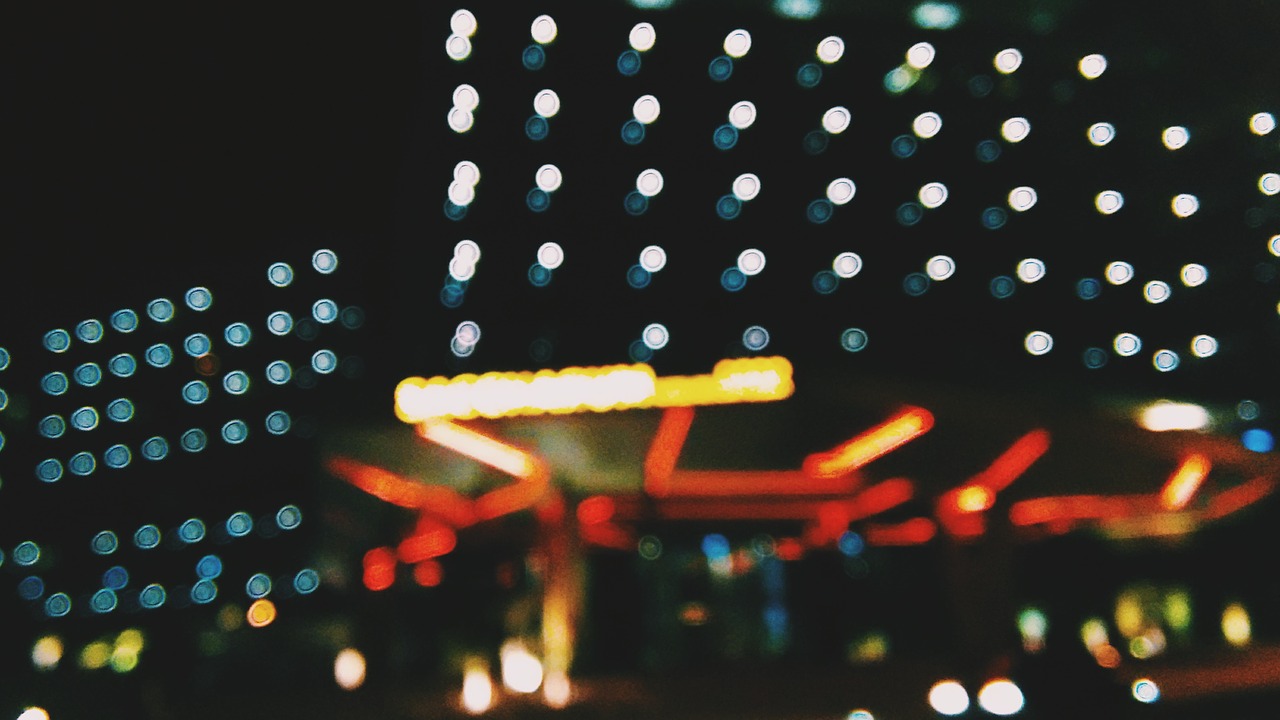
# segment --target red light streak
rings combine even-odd
[[[867,543],[879,546],[907,546],[927,543],[935,537],[937,530],[935,523],[928,518],[918,517],[896,524],[887,524],[869,523],[863,529],[863,535]]]
[[[1046,453],[1050,446],[1050,434],[1045,429],[1036,429],[1024,435],[993,461],[989,467],[971,479],[969,484],[985,487],[994,495],[1007,487],[1025,472]]]
[[[933,414],[921,408],[910,408],[884,423],[861,434],[828,452],[811,454],[804,462],[804,472],[815,478],[826,478],[837,477],[854,471],[928,432],[934,424]]]
[[[475,522],[475,516],[470,499],[448,488],[420,483],[379,468],[361,463],[344,457],[333,457],[326,462],[330,472],[378,499],[402,507],[427,511],[456,527],[464,527]]]
[[[678,463],[679,457],[694,418],[694,409],[690,407],[673,407],[664,411],[653,439],[644,464],[644,482],[646,492],[655,497],[665,497],[670,491],[670,479]]]
[[[1160,492],[1161,505],[1167,510],[1182,510],[1187,506],[1208,475],[1211,465],[1208,459],[1200,454],[1194,454],[1187,457],[1170,477]]]
[[[366,553],[363,560],[363,583],[369,590],[380,591],[389,588],[394,584],[396,567],[396,553],[390,548],[380,547],[371,550]]]

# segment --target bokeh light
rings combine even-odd
[[[1106,57],[1100,54],[1095,53],[1082,57],[1078,64],[1078,69],[1081,75],[1087,79],[1097,79],[1106,71],[1108,63]]]
[[[968,694],[961,684],[953,680],[944,680],[933,685],[928,694],[928,700],[931,707],[940,714],[950,716],[960,715],[969,709],[970,702]]]
[[[1018,685],[1007,679],[996,679],[988,682],[981,688],[978,694],[978,704],[984,710],[992,714],[1002,716],[1014,715],[1023,709],[1025,702],[1024,696]]]
[[[1188,129],[1182,126],[1172,126],[1165,129],[1162,133],[1162,142],[1165,147],[1170,150],[1177,150],[1182,148],[1189,142],[1190,136]]]
[[[1031,130],[1030,122],[1024,117],[1011,117],[1003,122],[1001,128],[1001,136],[1007,141],[1011,143],[1019,143],[1028,137]]]
[[[1032,331],[1026,335],[1024,342],[1024,346],[1027,352],[1037,356],[1046,354],[1053,348],[1053,338],[1049,333],[1042,331]]]
[[[725,39],[723,45],[725,54],[732,58],[742,58],[749,52],[752,44],[752,38],[749,32],[744,29],[735,29],[728,34]]]
[[[915,135],[923,139],[931,138],[937,135],[942,126],[942,120],[941,116],[934,112],[926,112],[917,116],[913,121],[912,128]]]
[[[1124,201],[1123,196],[1120,192],[1113,190],[1104,190],[1095,197],[1095,206],[1098,211],[1105,215],[1113,214],[1123,207]]]
[[[366,676],[366,661],[362,653],[353,648],[344,648],[335,657],[333,670],[335,681],[342,689],[350,691],[358,688],[364,684]]]
[[[1099,122],[1090,126],[1087,131],[1087,137],[1092,145],[1101,147],[1106,145],[1116,138],[1116,129],[1111,123],[1105,122]]]

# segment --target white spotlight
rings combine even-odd
[[[831,108],[825,112],[822,118],[822,126],[829,133],[834,135],[839,134],[848,128],[851,121],[851,115],[848,109],[842,106],[837,106]]]
[[[531,25],[531,36],[534,41],[540,44],[547,44],[555,40],[558,33],[558,29],[556,23],[552,17],[548,15],[542,15],[535,18]]]
[[[1148,303],[1157,304],[1165,302],[1171,295],[1171,289],[1169,285],[1162,281],[1149,281],[1144,287],[1143,291],[1144,297]]]
[[[943,183],[937,182],[931,182],[922,186],[918,192],[918,199],[923,206],[931,209],[939,207],[947,201],[949,194],[948,189]]]
[[[474,261],[461,257],[453,257],[449,263],[449,275],[459,282],[465,282],[474,277],[476,266]]]
[[[1165,129],[1162,134],[1162,141],[1165,147],[1170,150],[1177,150],[1185,146],[1190,138],[1190,134],[1186,127],[1180,126],[1172,126]]]
[[[1095,79],[1101,76],[1107,68],[1107,61],[1104,55],[1098,54],[1091,54],[1081,58],[1078,64],[1078,68],[1081,75],[1087,79]]]
[[[349,647],[339,652],[335,658],[334,665],[334,675],[336,683],[345,690],[353,690],[359,687],[364,683],[366,674],[366,664],[364,656],[357,650]]]
[[[1036,204],[1038,196],[1035,190],[1028,186],[1020,186],[1012,190],[1008,196],[1008,205],[1015,211],[1020,212],[1024,212],[1028,210]]]
[[[1142,345],[1140,338],[1132,333],[1119,333],[1113,340],[1113,348],[1118,355],[1124,357],[1130,357],[1140,352]]]
[[[1110,284],[1118,286],[1126,283],[1133,279],[1135,273],[1133,266],[1129,263],[1122,261],[1113,261],[1106,266],[1104,273],[1105,278]]]
[[[1095,199],[1095,206],[1099,212],[1105,215],[1113,214],[1123,207],[1123,196],[1120,192],[1113,190],[1104,190],[1097,195]]]
[[[477,664],[467,668],[464,673],[462,696],[462,705],[467,712],[474,715],[482,714],[491,707],[493,699],[493,684],[488,672]]]
[[[1090,143],[1096,146],[1104,146],[1108,144],[1115,138],[1116,132],[1115,128],[1111,123],[1101,122],[1090,126],[1087,133]]]
[[[1131,687],[1131,691],[1134,698],[1139,701],[1147,704],[1155,702],[1159,698],[1160,694],[1158,686],[1152,681],[1146,678],[1141,678],[1134,681]]]
[[[643,95],[634,102],[633,107],[633,115],[636,120],[643,124],[649,124],[655,121],[659,117],[661,108],[658,99],[652,95]]]
[[[845,43],[840,37],[834,36],[828,36],[818,43],[817,50],[817,56],[820,61],[826,64],[831,64],[840,60],[845,51]]]
[[[732,187],[732,191],[735,197],[744,202],[752,200],[759,194],[761,187],[760,179],[754,173],[745,173],[738,176],[734,181]]]
[[[939,281],[945,280],[949,278],[954,274],[956,267],[955,261],[951,257],[944,255],[938,255],[929,259],[926,263],[926,273],[932,280]]]
[[[477,29],[477,21],[475,16],[471,11],[464,9],[460,9],[455,12],[451,18],[450,25],[452,33],[460,36],[467,37],[473,36]]]
[[[455,246],[454,251],[454,257],[473,263],[479,262],[481,255],[479,245],[470,239],[459,241]]]
[[[765,256],[763,252],[755,248],[751,248],[741,252],[737,260],[737,267],[744,275],[751,276],[757,275],[764,269],[766,262]]]
[[[927,139],[936,136],[942,126],[942,118],[936,112],[926,112],[919,115],[914,119],[912,127],[915,134],[922,139]]]
[[[728,34],[725,39],[723,45],[725,53],[733,58],[740,58],[746,55],[751,48],[752,40],[750,33],[744,29],[735,29]]]
[[[458,163],[455,167],[453,173],[454,180],[460,183],[475,187],[478,183],[480,179],[480,172],[478,166],[473,162],[465,160]]]
[[[473,321],[463,321],[456,327],[454,336],[460,345],[467,346],[472,346],[479,342],[481,335],[480,325]]]
[[[847,203],[854,197],[856,190],[856,186],[851,179],[842,177],[834,180],[827,186],[826,193],[828,199],[835,205],[843,205]]]
[[[559,96],[555,91],[549,89],[545,89],[538,92],[535,96],[533,103],[534,110],[539,115],[545,118],[550,118],[555,116],[559,111],[561,107],[561,102]]]
[[[537,252],[537,259],[540,264],[549,270],[553,270],[561,266],[564,260],[565,256],[563,249],[558,243],[552,242],[547,242],[540,246]]]
[[[652,49],[656,41],[656,31],[653,25],[647,22],[642,22],[635,25],[631,30],[629,34],[629,43],[633,49],[639,52],[645,52]]]
[[[1264,112],[1253,115],[1250,119],[1250,129],[1254,134],[1262,136],[1268,134],[1274,130],[1276,126],[1276,118],[1270,113]]]
[[[458,34],[451,34],[446,40],[446,52],[449,57],[456,61],[461,61],[466,59],[470,56],[472,49],[472,45],[468,37]]]
[[[748,128],[755,122],[757,115],[757,110],[755,105],[749,101],[741,101],[734,104],[730,110],[728,116],[729,121],[736,129],[743,130]]]
[[[851,252],[842,252],[835,257],[832,267],[836,275],[842,278],[846,279],[854,277],[861,271],[863,264],[861,257],[855,253]]]
[[[1192,263],[1183,266],[1180,273],[1181,280],[1186,287],[1196,287],[1207,281],[1208,277],[1208,271],[1203,265]]]
[[[1270,238],[1268,245],[1268,250],[1273,256],[1280,257],[1280,235],[1275,235]]]
[[[476,193],[474,187],[455,180],[451,182],[448,188],[448,195],[449,199],[453,204],[465,207],[474,201]]]
[[[547,164],[540,167],[535,174],[535,181],[538,188],[548,193],[553,192],[560,188],[562,184],[562,174],[558,167],[552,164]]]
[[[638,192],[647,197],[652,197],[658,195],[662,190],[664,186],[664,179],[662,175],[658,170],[650,168],[643,171],[637,177],[636,185]]]
[[[907,64],[911,67],[918,70],[926,68],[932,63],[936,56],[936,50],[930,43],[924,42],[920,42],[909,48],[906,54]]]
[[[454,91],[452,97],[453,105],[461,109],[469,111],[474,111],[478,106],[480,98],[478,92],[473,86],[464,83],[457,86]]]
[[[1191,346],[1192,354],[1199,358],[1205,358],[1216,354],[1219,344],[1215,337],[1201,334],[1194,337],[1191,342]]]
[[[1169,372],[1177,368],[1180,362],[1179,356],[1171,350],[1165,349],[1159,349],[1153,356],[1153,365],[1159,372]]]
[[[992,714],[1000,716],[1008,716],[1016,714],[1023,709],[1025,702],[1024,695],[1018,686],[1011,681],[1006,679],[991,680],[983,686],[978,694],[978,703],[981,708]]]
[[[534,656],[518,641],[509,641],[503,645],[500,652],[501,672],[503,684],[514,692],[525,694],[534,692],[541,686],[543,679],[543,668],[541,662]]]
[[[642,333],[641,340],[647,347],[653,350],[658,350],[666,346],[669,341],[669,333],[666,327],[659,323],[654,323],[645,327]]]
[[[469,111],[456,107],[452,107],[449,112],[447,117],[448,123],[451,129],[460,134],[469,131],[474,124],[474,115]]]
[[[1046,268],[1045,264],[1042,260],[1035,258],[1027,258],[1022,260],[1017,264],[1016,273],[1019,279],[1028,284],[1037,282],[1045,276],[1046,272]]]
[[[1053,348],[1053,338],[1049,333],[1042,331],[1032,331],[1024,338],[1024,346],[1027,352],[1037,356],[1046,354]]]
[[[1006,120],[1002,123],[1001,132],[1002,137],[1007,141],[1011,143],[1017,143],[1022,141],[1029,135],[1031,128],[1029,121],[1024,117],[1013,117]]]
[[[1196,196],[1188,194],[1180,194],[1174,197],[1171,204],[1174,214],[1181,218],[1188,217],[1198,211],[1200,204]]]
[[[651,245],[644,248],[641,252],[639,258],[639,264],[647,271],[651,273],[655,273],[663,269],[667,261],[667,256],[664,249],[657,245]]]
[[[1018,70],[1023,61],[1023,56],[1019,49],[1013,48],[1007,48],[999,52],[995,55],[993,63],[998,72],[1005,74],[1010,74]]]
[[[967,691],[956,681],[949,680],[936,683],[929,692],[928,697],[929,704],[937,712],[943,715],[952,716],[963,714],[969,707],[970,703]]]
[[[1258,185],[1259,189],[1264,195],[1273,196],[1280,192],[1280,174],[1274,173],[1266,173],[1259,178]]]

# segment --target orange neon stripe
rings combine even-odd
[[[900,523],[892,524],[869,524],[864,527],[862,534],[868,544],[882,546],[906,546],[927,543],[935,537],[937,530],[935,523],[928,518],[918,517]]]
[[[1209,460],[1204,455],[1194,454],[1187,457],[1170,477],[1160,492],[1160,500],[1163,507],[1167,510],[1181,510],[1187,506],[1208,475],[1211,465]]]
[[[783,495],[848,495],[857,490],[863,480],[857,474],[826,478],[813,478],[800,470],[761,471],[679,470],[670,475],[667,490],[667,496],[698,497],[757,497]]]
[[[1216,520],[1238,511],[1262,499],[1272,493],[1276,488],[1276,480],[1266,477],[1256,477],[1232,488],[1218,493],[1211,498],[1201,517],[1205,520]]]
[[[1159,510],[1158,504],[1152,496],[1144,494],[1111,496],[1097,495],[1052,496],[1019,501],[1010,508],[1010,521],[1017,526],[1023,526],[1072,520],[1102,519],[1132,517]]]
[[[883,481],[864,490],[855,497],[850,504],[850,522],[867,518],[886,511],[911,500],[914,496],[915,490],[914,484],[910,479],[896,478]]]
[[[808,500],[779,501],[773,500],[755,500],[740,502],[718,501],[701,501],[681,499],[659,501],[656,505],[657,513],[660,517],[677,520],[719,519],[726,520],[791,520],[802,521],[814,518],[822,501]]]
[[[829,478],[849,473],[898,448],[930,430],[934,423],[933,415],[923,408],[910,408],[884,423],[861,434],[828,452],[811,454],[804,462],[804,469],[811,476],[817,478]]]
[[[530,454],[522,450],[465,427],[449,421],[430,421],[419,424],[419,434],[427,439],[515,477],[525,479],[533,477],[538,471],[538,464]]]
[[[635,547],[635,540],[633,536],[621,527],[609,522],[592,524],[579,527],[579,534],[582,540],[589,544],[618,550],[633,551]]]
[[[382,469],[343,457],[334,457],[327,460],[326,465],[331,473],[380,500],[402,507],[429,511],[455,527],[463,527],[476,522],[470,500],[451,489],[417,482]]]
[[[1050,446],[1050,433],[1043,429],[1036,429],[1024,435],[1016,441],[1003,453],[995,459],[989,467],[971,479],[970,484],[983,486],[993,493],[997,493],[1004,489],[1024,473],[1047,452]]]
[[[656,497],[666,496],[670,491],[670,479],[677,465],[679,457],[694,418],[694,409],[690,407],[677,407],[665,409],[650,446],[644,465],[644,482],[646,492]]]

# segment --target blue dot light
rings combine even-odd
[[[216,555],[208,555],[201,558],[196,564],[195,571],[198,577],[202,579],[214,579],[220,576],[223,569],[223,565],[221,559]]]
[[[190,518],[182,523],[179,528],[179,538],[185,543],[189,544],[198,542],[204,538],[206,533],[206,529],[204,523],[197,518]]]
[[[276,522],[278,527],[283,530],[291,530],[297,528],[302,523],[302,515],[300,510],[294,505],[287,505],[280,508],[276,515]]]
[[[640,71],[642,62],[640,54],[633,49],[629,49],[620,54],[617,61],[617,68],[620,74],[629,77],[636,75]]]
[[[241,511],[232,514],[227,520],[225,526],[227,533],[233,537],[242,537],[249,534],[253,528],[253,522],[252,518],[248,513]]]
[[[288,383],[292,376],[291,366],[285,361],[278,360],[269,363],[266,369],[266,375],[268,382],[277,385],[282,385]]]
[[[122,309],[113,313],[110,317],[109,321],[113,329],[122,333],[131,333],[138,327],[138,318],[135,311],[128,309]]]
[[[865,543],[861,535],[852,531],[846,531],[840,537],[837,544],[839,551],[847,557],[854,557],[862,553],[865,547]]]
[[[274,286],[279,287],[286,287],[290,285],[293,280],[294,274],[292,267],[288,263],[278,262],[269,266],[267,274],[268,281]]]
[[[647,211],[649,204],[649,198],[633,189],[624,197],[624,208],[628,214],[635,216],[643,214]]]
[[[548,210],[550,203],[550,194],[539,188],[533,188],[526,194],[526,204],[529,210],[539,213]]]
[[[930,285],[930,280],[926,274],[917,272],[908,274],[903,281],[903,289],[906,294],[914,297],[922,295],[927,291]]]
[[[463,288],[452,285],[446,285],[441,289],[440,298],[442,305],[449,308],[456,308],[461,305],[465,297],[465,292]]]
[[[103,375],[100,366],[92,362],[88,362],[77,366],[73,372],[73,376],[76,382],[82,386],[87,387],[94,387],[100,383]]]
[[[68,614],[71,608],[71,600],[66,594],[60,592],[52,595],[45,601],[44,610],[45,614],[50,617],[62,617]]]
[[[104,588],[95,592],[91,598],[90,603],[91,609],[96,613],[102,614],[111,612],[118,606],[118,599],[116,594],[112,589]]]
[[[358,329],[363,326],[365,319],[365,313],[362,308],[355,306],[348,306],[341,311],[340,318],[340,322],[346,329],[353,330]]]
[[[196,405],[204,403],[209,398],[209,389],[206,383],[196,379],[185,384],[182,389],[182,397],[186,403]]]
[[[627,272],[626,278],[629,286],[636,289],[641,289],[648,286],[652,279],[652,274],[638,263],[630,267]]]
[[[202,333],[196,333],[187,337],[184,342],[183,347],[186,354],[194,358],[200,357],[209,353],[211,349],[211,342],[209,337]]]
[[[265,425],[268,432],[273,435],[282,435],[287,433],[291,427],[291,419],[287,412],[281,411],[273,411],[266,416]]]
[[[63,476],[63,467],[60,461],[53,459],[46,459],[37,464],[36,475],[41,481],[50,483],[58,481]]]
[[[743,205],[742,201],[732,195],[724,195],[716,202],[716,212],[719,217],[726,220],[731,220],[736,218],[740,213]]]
[[[94,554],[101,555],[109,555],[115,552],[118,548],[119,542],[115,533],[108,530],[104,530],[95,534],[91,541],[91,549]]]
[[[172,350],[165,343],[156,343],[148,348],[145,354],[146,362],[153,367],[160,368],[166,367],[172,362],[173,356]]]
[[[66,424],[62,417],[58,415],[50,415],[42,419],[38,424],[38,430],[40,435],[46,438],[55,439],[62,436],[65,432],[66,428]]]
[[[988,139],[978,143],[975,149],[975,155],[980,162],[987,163],[995,162],[1000,156],[1002,152],[1000,144],[993,140]]]
[[[78,476],[86,476],[92,474],[96,468],[96,461],[93,455],[87,452],[81,452],[72,456],[68,462],[68,468],[71,473]]]
[[[197,428],[193,428],[184,432],[180,438],[180,444],[184,451],[192,453],[203,451],[207,444],[207,437],[203,430]]]
[[[271,593],[272,585],[271,579],[265,574],[261,573],[256,573],[250,577],[246,583],[246,593],[250,598],[259,599],[265,597]]]
[[[213,301],[213,297],[210,291],[204,287],[196,287],[188,290],[184,298],[188,307],[196,311],[203,311],[208,309],[211,305]]]
[[[465,218],[467,214],[467,206],[457,205],[447,198],[444,202],[444,213],[447,218],[453,221],[459,221]]]
[[[899,206],[895,212],[896,219],[899,224],[908,227],[916,225],[924,216],[923,206],[915,202],[906,202]]]
[[[224,376],[223,381],[223,385],[226,392],[235,395],[241,395],[247,392],[250,386],[250,378],[245,372],[237,370],[231,372]]]
[[[533,115],[525,122],[524,129],[526,136],[533,141],[541,141],[546,139],[549,134],[549,122],[545,117],[538,115]]]
[[[96,343],[102,339],[104,332],[104,328],[102,323],[94,318],[80,322],[75,329],[75,333],[77,338],[86,343]]]
[[[201,579],[193,585],[190,592],[190,596],[193,603],[202,605],[212,602],[217,596],[217,587],[215,583],[208,579]]]
[[[1275,442],[1272,433],[1264,429],[1258,428],[1252,428],[1245,431],[1241,437],[1241,441],[1244,447],[1249,450],[1256,453],[1270,453],[1274,448]]]
[[[713,81],[719,82],[723,82],[729,79],[733,72],[734,64],[731,58],[726,55],[722,55],[715,58],[709,63],[708,70],[708,74]]]
[[[811,223],[818,224],[826,223],[832,217],[834,210],[833,206],[827,199],[819,199],[811,202],[808,206],[806,212],[806,217]]]
[[[812,283],[815,291],[824,295],[828,295],[834,292],[838,288],[839,282],[839,278],[832,270],[822,270],[815,274]]]
[[[621,130],[621,137],[624,143],[631,145],[639,145],[645,138],[646,132],[644,124],[632,119],[630,119],[623,123]]]
[[[41,553],[40,547],[34,541],[23,541],[16,546],[12,553],[12,558],[15,563],[21,566],[26,567],[32,566],[39,560]]]
[[[653,350],[640,340],[635,340],[629,346],[628,353],[633,362],[637,362],[641,363],[650,361],[653,357]]]
[[[169,300],[164,298],[157,298],[148,303],[146,310],[148,316],[154,321],[164,323],[171,321],[173,319],[175,310],[173,303]]]
[[[127,353],[121,353],[111,358],[108,363],[108,371],[112,374],[117,377],[123,378],[132,376],[137,368],[137,363],[133,356]]]
[[[725,124],[716,128],[713,134],[713,143],[716,148],[720,150],[725,151],[732,149],[738,142],[739,136],[738,130],[730,124]]]
[[[313,354],[311,361],[311,368],[318,373],[325,374],[330,374],[337,368],[338,362],[336,355],[333,351],[326,349],[322,349]]]
[[[841,335],[840,342],[842,348],[849,352],[860,352],[866,348],[869,339],[867,333],[863,330],[859,328],[850,328],[843,331]]]
[[[168,445],[166,440],[158,435],[145,441],[141,447],[141,452],[144,458],[153,461],[159,461],[166,457],[168,453]]]
[[[243,347],[249,344],[252,334],[249,326],[244,323],[239,322],[228,325],[224,331],[224,338],[228,344],[234,347]]]
[[[161,543],[161,533],[157,526],[151,524],[147,524],[140,527],[135,533],[133,539],[134,545],[140,549],[154,549]]]
[[[1084,278],[1079,280],[1076,286],[1076,293],[1079,298],[1085,300],[1091,300],[1096,298],[1101,294],[1102,286],[1098,280],[1093,278]]]
[[[544,67],[546,60],[546,56],[545,52],[541,46],[536,44],[526,47],[522,53],[522,64],[527,70],[534,71],[540,70]]]
[[[314,319],[318,322],[324,324],[329,324],[337,320],[338,314],[338,306],[332,299],[320,299],[315,302],[312,307],[312,314]]]
[[[320,586],[320,579],[318,573],[310,568],[306,568],[298,572],[293,579],[293,586],[296,592],[302,595],[308,595],[314,592]]]
[[[94,408],[86,406],[78,409],[72,413],[70,420],[73,427],[82,431],[89,431],[95,429],[99,423],[99,416],[97,412]]]
[[[282,311],[278,311],[270,314],[267,319],[267,328],[273,334],[279,336],[287,335],[293,329],[293,321],[292,317],[288,312]]]
[[[331,274],[336,271],[338,264],[338,260],[337,256],[332,250],[326,249],[319,249],[313,253],[312,260],[312,267],[319,273],[325,275]]]
[[[891,153],[896,157],[900,159],[905,159],[914,155],[918,147],[918,142],[914,136],[905,134],[895,137],[891,142]]]
[[[1006,299],[1014,294],[1016,287],[1015,281],[1010,276],[996,276],[990,283],[989,289],[992,296],[998,299]]]
[[[106,410],[106,414],[109,419],[115,422],[126,422],[134,418],[135,410],[133,403],[128,398],[119,398],[108,403]]]
[[[802,141],[802,147],[805,153],[811,155],[819,155],[826,151],[829,145],[829,136],[826,132],[819,130],[814,130],[806,134]]]
[[[128,447],[122,444],[117,444],[110,447],[104,452],[103,457],[104,464],[109,468],[114,469],[118,469],[126,467],[132,461],[132,454]]]
[[[765,348],[769,344],[770,336],[767,330],[763,327],[758,325],[749,327],[744,332],[742,338],[743,347],[751,351],[759,351]]]
[[[799,86],[806,89],[811,89],[817,86],[821,82],[822,76],[822,70],[820,66],[814,63],[806,63],[799,68],[796,75],[796,81]]]
[[[993,230],[999,229],[1004,226],[1007,220],[1007,213],[1003,208],[995,207],[990,207],[982,212],[981,220],[983,227]]]
[[[54,396],[58,396],[63,394],[67,391],[69,384],[66,375],[61,372],[54,371],[43,376],[40,382],[42,390],[47,394]]]
[[[242,443],[247,439],[248,433],[247,425],[242,420],[233,420],[224,424],[221,430],[221,435],[224,441],[230,444],[238,444]]]
[[[105,588],[116,591],[123,590],[129,584],[129,573],[123,566],[113,566],[103,573],[102,579],[102,583]]]
[[[701,545],[702,552],[710,560],[716,560],[725,558],[729,556],[731,552],[731,547],[729,542],[725,536],[718,534],[709,534],[703,537]]]
[[[1085,350],[1082,357],[1083,362],[1086,368],[1093,369],[1099,369],[1107,364],[1109,356],[1107,352],[1101,348],[1091,347]]]
[[[744,288],[747,282],[747,276],[735,266],[729,268],[722,272],[720,280],[721,287],[730,292],[737,292]]]
[[[43,579],[37,576],[29,576],[18,582],[18,594],[23,600],[32,601],[37,600],[44,595],[45,589],[45,585]]]
[[[148,585],[142,589],[138,599],[141,606],[145,609],[155,609],[160,607],[166,602],[166,591],[162,585],[153,583]]]
[[[45,334],[43,340],[43,344],[46,349],[52,352],[61,353],[65,352],[69,349],[71,340],[68,332],[63,329],[55,329]]]

